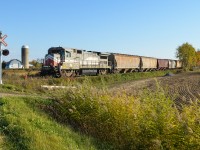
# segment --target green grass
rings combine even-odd
[[[2,135],[0,135],[0,149],[3,150],[1,149],[8,149],[8,147],[6,148],[5,143],[4,145],[5,140],[4,142],[4,136]]]
[[[17,93],[25,93],[49,95],[47,91],[41,88],[41,85],[55,85],[68,86],[72,86],[77,85],[77,82],[81,84],[85,82],[90,82],[91,84],[96,86],[100,88],[106,86],[114,86],[121,83],[128,82],[134,80],[143,79],[153,77],[157,77],[165,75],[165,74],[170,71],[153,71],[151,72],[139,72],[123,74],[110,74],[106,75],[85,77],[71,78],[53,78],[49,77],[43,78],[36,77],[38,78],[29,77],[25,79],[21,76],[17,74],[15,74],[11,76],[7,75],[3,76],[3,81],[4,85],[0,85],[0,90],[3,92],[9,92],[11,91]],[[176,73],[176,70],[172,70],[173,73]]]
[[[89,149],[94,150],[92,149],[97,149],[94,143],[95,143],[94,139],[79,133],[76,133],[73,129],[66,125],[59,124],[54,120],[43,112],[38,109],[35,105],[37,101],[38,106],[44,103],[48,104],[48,100],[44,100],[33,98],[8,97],[0,100],[1,105],[0,108],[0,127],[1,135],[4,135],[5,137],[3,142],[0,142],[2,146],[6,147],[6,149],[25,150],[27,149],[40,150],[46,149],[51,150],[67,150],[84,149],[88,150]],[[97,146],[101,148],[104,147],[100,143]]]
[[[109,93],[107,87],[124,82],[158,76],[163,76],[166,72],[157,71],[159,72],[134,73],[126,74],[118,74],[90,77],[84,77],[73,79],[60,78],[62,79],[46,78],[41,79],[37,78],[30,78],[26,80],[15,76],[13,80],[8,78],[4,80],[6,84],[0,86],[0,90],[9,91],[20,93],[33,94],[40,98],[33,97],[29,96],[25,97],[8,97],[0,99],[0,148],[5,149],[32,149],[36,150],[45,149],[95,149],[159,149],[200,149],[200,114],[199,101],[194,101],[187,105],[182,105],[181,110],[177,109],[176,105],[170,98],[165,96],[163,89],[157,85],[157,91],[153,93],[145,90],[142,95],[135,97],[122,92],[118,94]],[[58,85],[73,86],[77,88],[48,91],[40,88],[40,84],[53,85]],[[50,99],[40,97],[43,96],[52,98]]]
[[[104,86],[114,86],[118,84],[135,80],[144,79],[148,78],[164,76],[165,74],[169,72],[176,73],[179,71],[177,70],[170,70],[172,71],[167,70],[165,71],[160,71],[144,72],[136,72],[132,73],[118,74],[110,74],[98,76],[86,77],[93,85],[98,86],[98,87],[103,85]],[[78,80],[78,82],[86,80],[84,79],[86,78],[82,78]]]

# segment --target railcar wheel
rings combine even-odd
[[[114,74],[116,74],[120,73],[120,71],[116,69],[116,70],[113,71]]]
[[[69,77],[73,76],[74,72],[71,70],[62,70],[62,76],[65,77]]]
[[[107,74],[107,70],[105,69],[101,70],[99,70],[99,74],[102,75],[103,75]]]

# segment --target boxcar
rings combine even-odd
[[[121,72],[123,73],[128,72],[132,72],[136,70],[139,70],[140,68],[140,58],[139,56],[131,55],[123,54],[113,53],[109,55],[108,59],[112,66],[111,69],[114,72]]]
[[[141,71],[156,70],[157,68],[157,59],[156,58],[148,57],[141,56]]]
[[[180,60],[176,60],[176,68],[182,68],[182,62]]]
[[[174,60],[169,60],[169,69],[173,69],[176,68],[176,61]]]
[[[158,63],[157,69],[160,70],[168,69],[169,67],[169,60],[167,59],[157,59]]]

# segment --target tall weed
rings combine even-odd
[[[139,99],[128,95],[122,91],[118,94],[113,95],[105,89],[101,90],[94,87],[88,82],[78,88],[65,91],[58,91],[61,93],[54,95],[55,99],[51,105],[57,118],[64,122],[69,122],[77,128],[84,132],[100,139],[101,141],[108,142],[118,149],[188,149],[193,148],[197,149],[200,148],[200,129],[199,124],[200,117],[200,112],[197,102],[189,106],[183,106],[183,110],[179,111],[174,103],[170,98],[166,97],[162,89],[158,85],[157,91],[153,93],[146,91]]]

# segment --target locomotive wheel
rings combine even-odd
[[[70,77],[74,75],[74,72],[71,70],[62,70],[62,76],[65,77]]]
[[[60,78],[61,76],[61,74],[57,72],[55,75],[56,78]]]

